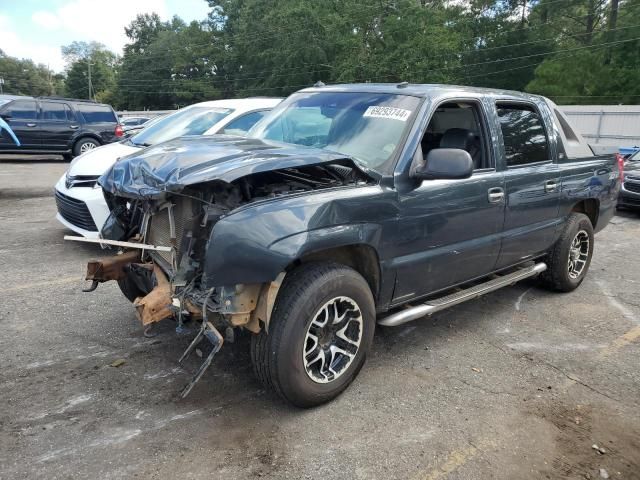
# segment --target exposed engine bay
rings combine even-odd
[[[223,343],[223,338],[218,329],[222,330],[228,340],[233,339],[233,327],[245,328],[255,333],[268,326],[269,319],[284,272],[270,283],[258,284],[212,285],[203,268],[206,256],[217,254],[211,238],[214,225],[221,219],[250,205],[275,199],[329,189],[353,187],[372,184],[373,180],[350,161],[344,160],[325,164],[318,164],[261,172],[241,177],[231,182],[216,180],[187,186],[181,191],[174,191],[152,198],[134,198],[119,196],[105,191],[105,197],[112,212],[101,231],[103,243],[124,246],[117,256],[89,262],[86,279],[92,281],[91,292],[101,282],[116,280],[125,296],[134,304],[137,316],[146,328],[161,320],[172,318],[177,321],[177,332],[188,330],[184,325],[192,320],[201,320],[201,329],[181,360],[187,357],[204,337],[213,344],[212,352],[182,393],[185,397],[204,372]]]

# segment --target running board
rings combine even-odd
[[[519,269],[512,273],[495,278],[488,281],[451,294],[443,297],[433,299],[423,304],[411,307],[394,314],[382,318],[377,323],[383,326],[397,326],[413,320],[415,320],[453,306],[516,283],[521,280],[537,275],[545,271],[548,266],[544,263],[538,263],[532,266]]]

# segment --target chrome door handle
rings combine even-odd
[[[545,184],[545,192],[550,193],[555,191],[557,187],[557,183],[554,181],[547,181]]]
[[[498,187],[499,188],[492,188],[488,190],[488,199],[489,203],[499,203],[503,201],[505,195],[503,189]]]
[[[38,124],[34,123],[27,123],[26,126],[29,127],[34,127]]]
[[[79,127],[78,125],[70,125],[70,128],[75,130],[76,129],[80,128]]]

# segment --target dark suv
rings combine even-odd
[[[18,147],[8,133],[3,130],[0,137],[0,153],[51,154],[60,154],[69,159],[98,146],[118,140],[123,133],[116,114],[111,106],[87,100],[78,100],[55,97],[0,97],[0,116],[8,123],[20,142]]]

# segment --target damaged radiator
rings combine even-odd
[[[173,255],[178,255],[181,250],[181,246],[185,231],[191,227],[196,215],[192,212],[193,202],[190,198],[179,197],[172,202],[162,206],[156,213],[151,216],[147,233],[146,242],[155,245],[161,245],[175,247],[175,250],[171,252],[153,252],[154,257],[161,260],[165,268],[172,269],[174,264],[173,259]],[[172,240],[172,225],[174,230],[175,246]],[[176,258],[176,265],[181,260]]]

